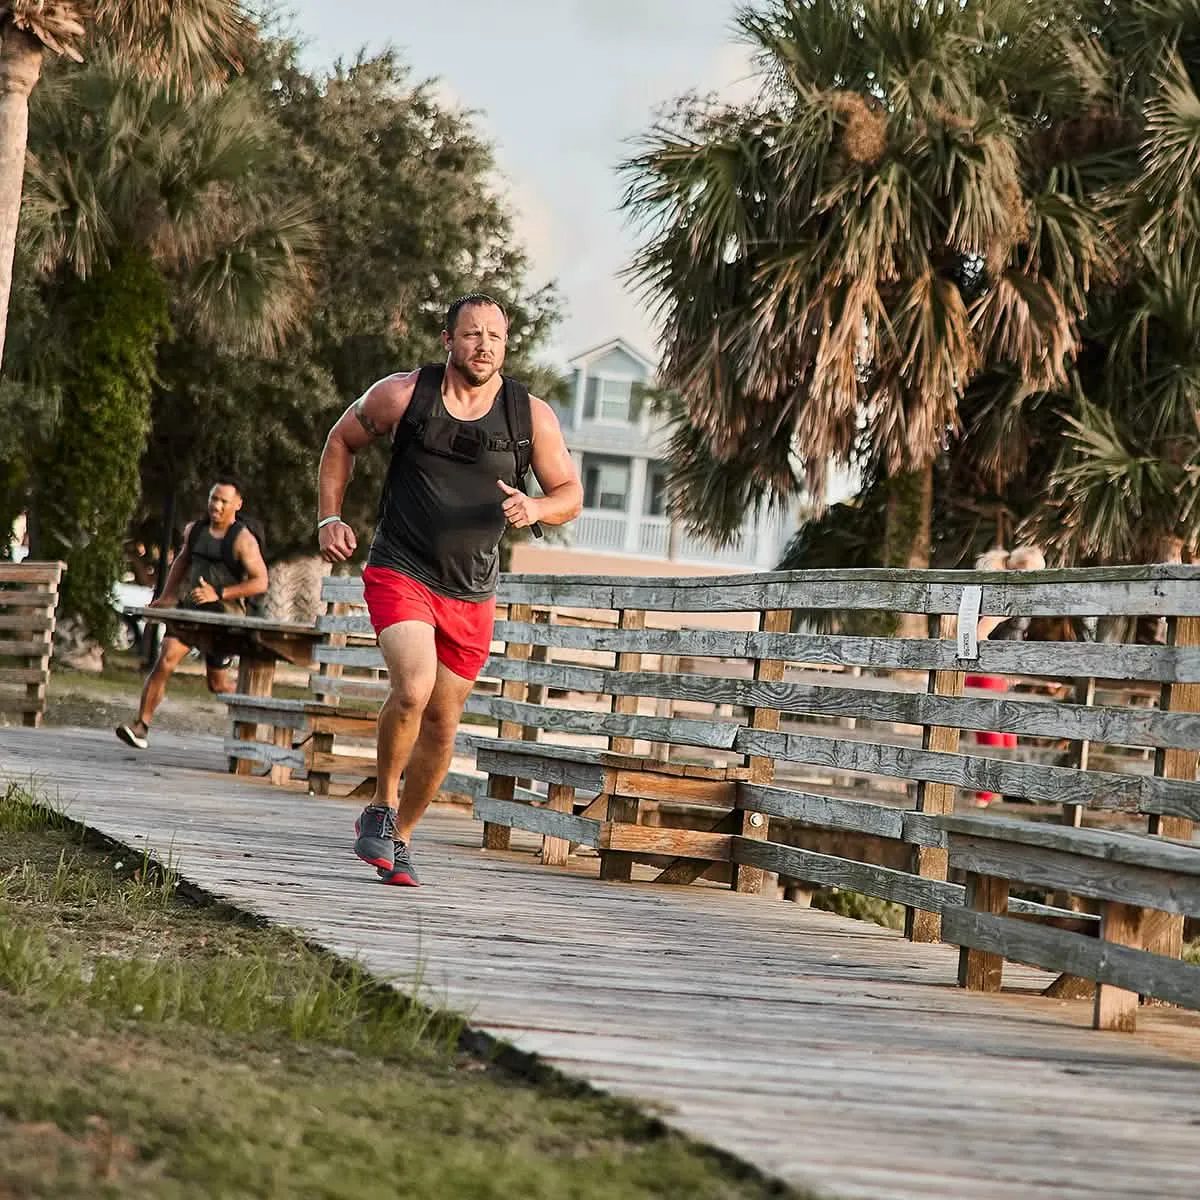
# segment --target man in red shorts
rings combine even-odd
[[[363,581],[366,602],[389,673],[390,690],[378,720],[376,793],[356,821],[355,853],[392,885],[418,885],[409,847],[413,832],[446,775],[463,706],[489,654],[493,626],[499,543],[505,528],[563,524],[579,514],[583,490],[553,410],[517,382],[501,375],[509,326],[502,306],[487,296],[475,294],[456,300],[448,310],[443,337],[448,363],[384,377],[348,408],[329,433],[320,464],[318,534],[322,555],[334,564],[351,558],[358,544],[353,530],[339,517],[355,454],[378,436],[392,439],[391,460]],[[524,468],[531,467],[544,494],[534,498],[524,491]]]

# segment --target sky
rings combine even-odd
[[[530,257],[533,284],[557,281],[565,315],[545,356],[560,366],[573,355],[619,335],[656,359],[653,327],[642,305],[617,276],[636,250],[637,236],[618,209],[623,185],[614,167],[632,152],[631,140],[648,128],[658,107],[684,91],[717,92],[731,100],[752,92],[750,59],[733,34],[735,0],[364,0],[286,0],[308,67],[329,67],[337,57],[351,58],[361,49],[397,48],[418,78],[436,78],[445,101],[478,112],[477,125],[492,144],[521,239]]]

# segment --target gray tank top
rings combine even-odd
[[[469,462],[425,449],[420,436],[402,436],[403,426],[397,432],[368,564],[399,571],[447,597],[477,602],[485,601],[495,593],[499,566],[498,546],[507,523],[501,507],[505,498],[496,481],[514,482],[516,464],[502,390],[487,413],[475,421],[461,422],[449,414],[441,398],[442,371],[423,367],[409,410],[428,415],[430,422],[450,423],[450,442],[458,431],[484,443],[477,461]]]

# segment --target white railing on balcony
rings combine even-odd
[[[669,552],[670,538],[670,523],[666,517],[643,517],[640,523],[638,544],[639,553],[655,557],[666,558]]]
[[[678,557],[680,561],[737,566],[749,566],[755,563],[755,549],[752,541],[744,536],[730,546],[719,548],[700,538],[685,534],[680,539]]]
[[[573,524],[573,546],[578,549],[598,551],[621,551],[624,546],[627,517],[625,513],[609,513],[585,510]]]

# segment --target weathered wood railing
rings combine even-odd
[[[740,891],[757,891],[772,876],[860,891],[907,906],[909,937],[934,941],[948,912],[960,923],[968,890],[950,877],[956,836],[942,817],[975,790],[1033,803],[1036,815],[1068,820],[1056,833],[1071,838],[1077,821],[1123,824],[1150,853],[1165,837],[1190,840],[1200,804],[1195,765],[1200,744],[1200,569],[1184,566],[1021,573],[858,571],[699,579],[506,578],[501,593],[510,614],[496,629],[509,648],[487,668],[503,695],[475,697],[472,708],[501,720],[500,738],[479,742],[478,765],[488,776],[487,795],[476,800],[488,847],[505,848],[510,826],[541,833],[545,863],[563,863],[572,843],[598,848],[603,878],[629,878],[634,863],[652,864],[663,882],[689,882],[718,870]],[[965,594],[982,615],[1169,618],[1168,644],[954,641]],[[922,613],[937,621],[937,637],[915,639],[789,633],[792,610],[822,608]],[[1014,898],[1008,911],[1065,922],[1069,897],[1129,903],[1122,893],[1080,889],[1034,874],[1042,899]],[[963,694],[965,673],[1048,679],[1069,687],[1072,701]],[[1003,732],[1062,743],[1055,763],[984,746],[959,748],[962,731]],[[1173,916],[1145,923],[1146,951],[1178,957],[1184,908],[1165,902],[1156,908]],[[683,659],[741,661],[744,669],[726,675],[651,668]],[[685,614],[696,622],[725,614],[757,628],[650,628]],[[615,627],[590,628],[560,623],[564,609],[615,615]],[[812,683],[812,669],[859,667],[865,674]],[[1158,707],[1138,707],[1129,683],[1158,687]],[[535,781],[544,798],[516,797],[517,780]],[[1129,701],[1095,705],[1095,680],[1107,681],[1101,695]],[[685,716],[645,707],[664,700]],[[844,850],[829,853],[830,834],[844,838]],[[534,606],[550,610],[549,620],[531,620]],[[885,795],[888,780],[908,793]],[[531,703],[533,686],[547,697]]]
[[[40,726],[45,707],[46,689],[49,678],[59,585],[66,567],[62,562],[0,563],[0,711],[19,714],[23,725]]]

